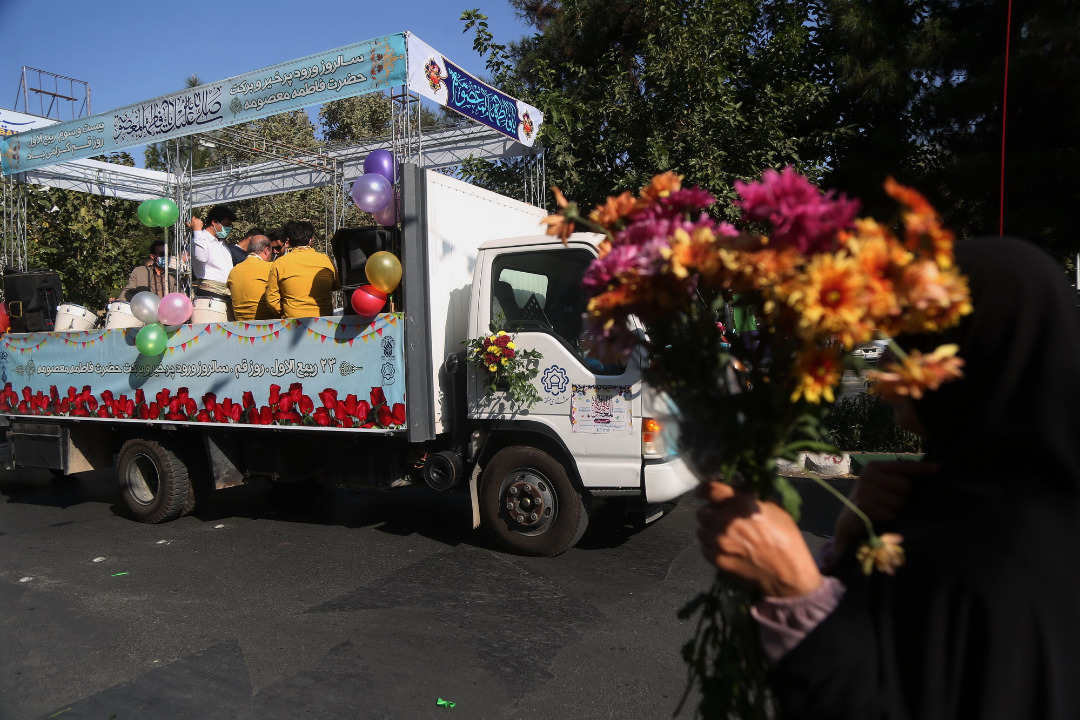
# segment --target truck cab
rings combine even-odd
[[[589,504],[606,499],[622,499],[646,508],[677,498],[697,482],[668,441],[674,421],[661,395],[652,391],[642,379],[643,352],[635,351],[624,362],[604,363],[591,354],[583,319],[586,303],[580,280],[596,255],[600,236],[576,233],[565,244],[555,238],[539,236],[488,241],[480,246],[475,267],[469,324],[471,338],[500,329],[514,334],[517,347],[541,352],[535,381],[541,401],[526,409],[514,405],[506,392],[489,393],[480,369],[470,372],[468,420],[477,423],[485,447],[480,459],[484,465],[478,496],[480,515],[500,542],[518,552],[549,554],[572,546],[584,531]]]

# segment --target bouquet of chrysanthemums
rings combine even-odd
[[[522,350],[516,345],[514,336],[502,330],[475,338],[467,343],[467,361],[482,370],[483,376],[483,383],[487,386],[489,394],[501,389],[507,390],[513,401],[529,407],[540,399],[539,394],[531,381],[538,373],[538,363],[530,362],[541,358],[541,352],[534,350]]]
[[[719,479],[764,498],[778,497],[790,513],[798,513],[798,495],[776,471],[776,458],[794,459],[801,450],[836,451],[823,438],[823,420],[848,365],[859,362],[846,351],[875,338],[941,331],[971,310],[966,280],[953,264],[953,237],[922,195],[889,179],[884,188],[900,204],[895,224],[857,217],[858,201],[818,189],[792,168],[766,171],[759,182],[736,183],[745,229],[717,221],[705,211],[716,199],[703,189],[682,187],[681,177],[671,172],[658,175],[636,196],[629,192],[612,197],[585,216],[555,188],[561,212],[546,219],[549,234],[566,237],[577,228],[603,233],[599,256],[584,275],[588,328],[596,353],[607,358],[623,355],[642,343],[650,354],[646,375],[671,398],[679,424],[679,451],[703,480]],[[720,581],[694,603],[691,611],[704,608],[698,636],[686,649],[693,679],[701,683],[710,711],[754,714],[765,705],[763,669],[747,619],[748,597]],[[953,346],[943,346],[927,355],[891,345],[896,362],[885,367],[876,386],[883,393],[917,395],[961,374],[962,362]],[[904,559],[895,536],[875,534],[867,521],[870,540],[860,551],[865,565],[890,572]],[[724,326],[733,314],[743,322],[724,336]]]

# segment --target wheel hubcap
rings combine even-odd
[[[504,479],[500,495],[506,515],[515,531],[523,535],[539,535],[546,531],[557,515],[557,498],[546,478],[533,471],[514,471]]]
[[[158,492],[160,480],[157,465],[148,455],[141,454],[134,457],[128,465],[126,473],[126,484],[132,498],[137,502],[147,506],[153,502]]]

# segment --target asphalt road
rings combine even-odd
[[[146,525],[127,519],[111,471],[87,473],[58,481],[42,470],[0,472],[0,720],[46,718],[103,720],[237,718],[671,718],[685,687],[685,670],[679,651],[693,629],[675,613],[712,578],[693,538],[695,499],[686,496],[662,519],[638,531],[615,513],[598,511],[580,545],[556,559],[521,558],[497,552],[471,524],[467,498],[408,488],[379,493],[253,485],[217,492],[212,506],[168,524]],[[834,508],[825,495],[810,491],[803,525],[814,545],[828,532]],[[679,717],[691,717],[692,698]]]

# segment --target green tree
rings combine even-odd
[[[477,10],[462,16],[476,32],[475,48],[488,56],[488,69],[505,88],[542,109],[545,114],[540,139],[545,148],[548,179],[584,205],[598,202],[614,191],[640,188],[654,174],[670,168],[727,199],[734,180],[756,176],[765,168],[792,163],[815,178],[822,174],[838,129],[832,118],[826,119],[830,89],[827,59],[817,33],[819,6],[811,0],[780,0],[701,3],[695,0],[660,0],[644,3],[627,0],[553,0],[543,2],[511,1],[539,33],[508,48],[494,42]],[[728,203],[721,202],[719,212],[729,212]]]
[[[193,170],[203,169],[212,166],[214,160],[211,147],[205,144],[206,140],[213,137],[213,133],[205,133],[178,138],[175,142],[179,144],[180,160],[181,164],[186,168],[189,161]],[[174,170],[169,165],[168,143],[155,143],[147,146],[144,153],[144,159],[145,167],[152,170],[165,171]],[[185,89],[195,88],[203,83],[197,74],[193,74],[185,80]]]
[[[318,115],[324,139],[332,143],[356,143],[375,137],[388,136],[391,131],[392,108],[390,98],[380,93],[373,93],[355,97],[338,100],[323,105]]]
[[[28,268],[46,268],[58,272],[61,276],[65,301],[76,303],[96,311],[104,308],[109,298],[115,297],[125,284],[132,268],[146,257],[150,243],[156,237],[162,237],[160,229],[151,229],[141,225],[137,217],[138,202],[39,186],[26,186],[22,189],[27,193],[27,240]],[[133,167],[135,163],[128,153],[117,153],[94,159]]]
[[[1037,0],[1012,4],[1011,32],[1007,34],[1009,3],[1005,0],[957,3],[946,0],[828,0],[829,48],[836,62],[837,114],[854,128],[836,147],[828,182],[869,199],[871,211],[886,210],[872,194],[886,173],[918,188],[930,198],[950,226],[963,236],[999,233],[1006,47],[1008,37],[1008,98],[1005,131],[1005,232],[1032,239],[1060,258],[1070,258],[1080,247],[1071,230],[1071,211],[1080,201],[1080,183],[1071,169],[1080,161],[1080,94],[1080,8],[1063,0]]]

